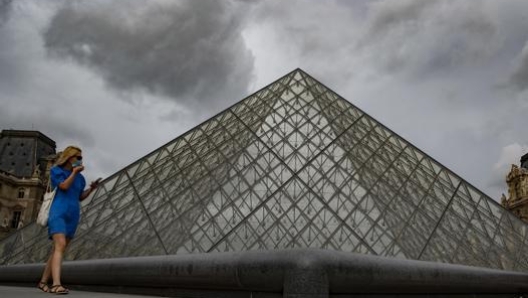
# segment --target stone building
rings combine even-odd
[[[22,227],[36,218],[47,183],[48,179],[49,168],[55,158],[56,150],[56,144],[52,139],[37,131],[3,130],[0,133],[0,239],[4,237],[11,232]]]
[[[508,187],[508,198],[503,194],[501,200],[501,204],[507,209],[511,211],[520,218],[526,222],[528,222],[528,153],[521,157],[521,167],[512,164],[510,172],[506,175],[506,180]]]

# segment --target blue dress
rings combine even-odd
[[[50,210],[48,222],[48,234],[51,240],[53,234],[65,234],[66,238],[72,239],[74,237],[78,224],[80,216],[80,197],[86,185],[85,179],[79,172],[75,177],[75,178],[69,189],[65,191],[58,188]],[[50,171],[50,176],[52,188],[55,188],[70,176],[71,172],[59,166],[53,166]]]

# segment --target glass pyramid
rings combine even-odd
[[[65,259],[74,260],[153,255],[298,248],[319,248],[409,259],[424,260],[523,271],[527,271],[526,225],[486,195],[320,83],[301,70],[297,69],[106,179],[82,210],[82,217],[77,234]],[[51,246],[45,230],[33,223],[0,242],[0,264],[44,262]]]

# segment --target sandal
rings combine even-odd
[[[43,282],[39,282],[37,288],[44,292],[48,293],[49,291],[49,287],[47,283]]]
[[[59,284],[60,285],[54,285],[49,289],[49,293],[56,294],[68,294],[69,292],[69,290],[65,287]]]

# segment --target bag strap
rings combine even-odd
[[[51,190],[51,172],[50,175],[48,177],[48,181],[46,189],[46,192],[50,192]]]

